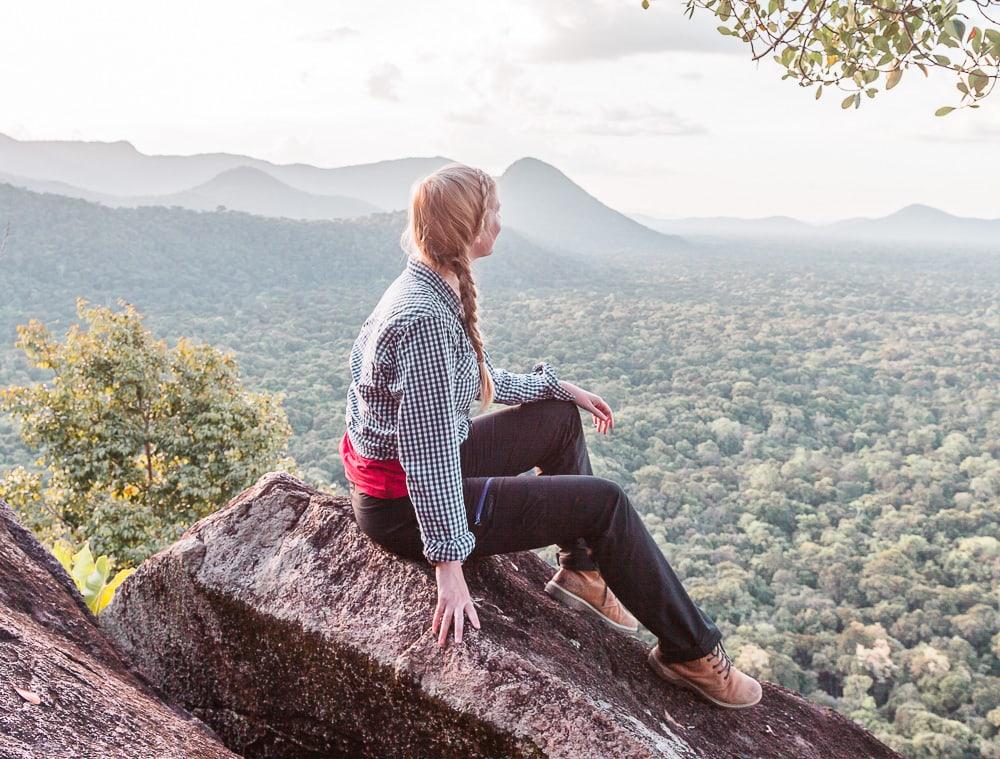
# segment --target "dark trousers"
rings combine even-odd
[[[722,636],[715,624],[690,598],[620,486],[609,479],[593,475],[578,406],[569,401],[547,400],[522,404],[472,418],[470,433],[460,448],[466,510],[477,545],[469,558],[534,549],[557,544],[561,566],[579,569],[599,568],[606,582],[628,610],[658,638],[664,661],[687,661],[709,653]],[[382,499],[363,493],[351,484],[351,498],[358,525],[372,540],[395,554],[425,562],[417,520],[409,497]],[[517,476],[537,466],[540,476]]]

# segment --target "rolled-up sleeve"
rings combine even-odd
[[[484,348],[484,358],[494,383],[494,402],[509,405],[548,399],[573,400],[575,396],[559,384],[559,380],[551,366],[546,362],[539,362],[534,365],[531,373],[513,373],[494,366],[488,351]]]
[[[455,354],[449,325],[433,315],[417,318],[401,332],[397,348],[397,361],[401,392],[397,422],[397,440],[399,461],[405,473],[408,492],[414,507],[427,559],[432,562],[465,560],[475,545],[475,538],[470,530],[464,501],[459,439],[454,416]]]

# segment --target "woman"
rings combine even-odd
[[[449,163],[413,185],[407,227],[400,240],[408,261],[364,324],[349,356],[352,376],[347,405],[347,428],[340,445],[358,525],[373,541],[402,557],[434,564],[439,594],[431,628],[444,647],[450,627],[460,644],[466,616],[477,630],[481,626],[461,568],[467,558],[559,545],[559,568],[545,590],[556,598],[624,632],[635,632],[638,618],[659,639],[647,658],[652,669],[665,680],[691,689],[718,705],[733,708],[753,706],[762,696],[759,683],[736,668],[722,646],[720,631],[689,597],[619,485],[592,472],[578,407],[590,413],[599,433],[607,434],[614,424],[611,408],[599,396],[558,378],[547,363],[537,363],[529,374],[511,373],[494,366],[477,324],[477,292],[470,267],[475,259],[490,255],[500,228],[500,205],[494,180],[485,171]],[[510,407],[469,419],[471,400],[478,399],[484,411],[493,401]],[[542,476],[516,476],[536,467]]]

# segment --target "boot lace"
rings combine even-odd
[[[724,672],[724,679],[729,680],[732,664],[732,660],[726,651],[721,640],[717,644],[713,651],[706,656],[708,660],[713,662],[712,667],[714,671],[720,674]],[[716,669],[717,664],[719,668]]]

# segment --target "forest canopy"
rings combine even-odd
[[[830,243],[704,241],[681,253],[569,265],[510,236],[480,268],[482,333],[498,366],[527,372],[536,360],[548,360],[559,376],[601,394],[613,408],[617,425],[609,437],[588,434],[596,474],[620,481],[684,584],[720,625],[739,666],[844,712],[911,759],[982,759],[1000,754],[1000,394],[1000,262],[991,251]],[[384,215],[353,224],[313,224],[166,209],[113,210],[50,196],[7,192],[13,231],[1,275],[8,296],[0,305],[0,386],[51,382],[52,371],[33,366],[14,344],[29,315],[61,334],[76,318],[76,297],[111,306],[119,296],[136,305],[153,334],[173,345],[182,338],[232,353],[247,391],[279,393],[292,430],[287,449],[309,482],[344,493],[336,442],[343,430],[350,347],[361,323],[401,267],[397,216]],[[22,441],[15,417],[0,414],[0,470],[34,469],[35,452]]]

